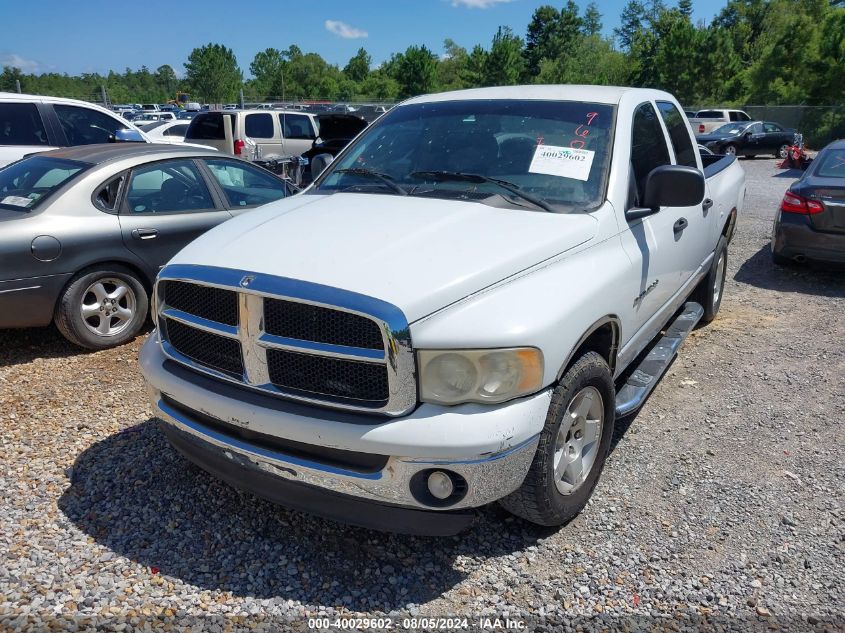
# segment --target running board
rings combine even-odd
[[[686,302],[682,312],[669,326],[654,346],[636,368],[616,394],[616,417],[620,418],[632,413],[640,407],[665,373],[683,342],[705,313],[703,307],[695,302]]]

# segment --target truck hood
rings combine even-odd
[[[299,195],[246,213],[206,233],[177,254],[170,263],[216,266],[291,278],[340,288],[388,301],[403,310],[410,323],[467,296],[590,240],[596,234],[598,222],[588,214],[561,214],[497,208],[475,202],[353,193],[339,193],[331,195]]]

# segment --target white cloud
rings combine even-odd
[[[451,4],[454,7],[464,7],[472,9],[487,9],[499,4],[512,2],[514,0],[452,0]]]
[[[0,67],[9,66],[18,68],[25,73],[33,73],[38,72],[40,65],[37,61],[24,58],[16,54],[0,54]]]
[[[330,32],[340,37],[347,39],[355,39],[368,37],[368,32],[351,26],[341,21],[331,20],[325,20],[325,28]]]

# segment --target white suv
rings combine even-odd
[[[78,100],[34,95],[0,92],[0,167],[34,152],[45,151],[61,147],[111,142],[119,130],[130,130],[139,135],[138,140],[149,141],[140,130],[117,114],[97,105]]]

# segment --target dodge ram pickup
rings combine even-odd
[[[729,242],[744,199],[745,175],[734,157],[700,156],[685,114],[671,95],[657,90],[588,86],[526,86],[466,90],[413,98],[392,109],[345,148],[303,193],[231,220],[189,244],[159,274],[153,296],[156,328],[141,349],[140,364],[167,439],[185,456],[220,479],[288,507],[363,526],[418,534],[453,534],[469,526],[480,507],[498,500],[508,511],[540,525],[563,525],[584,508],[605,464],[616,420],[640,408],[693,328],[716,317],[722,299]]]

